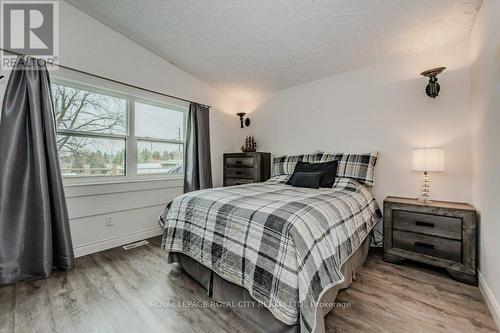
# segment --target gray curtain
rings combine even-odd
[[[32,59],[19,57],[17,63],[10,76],[5,92],[0,123],[0,284],[9,284],[28,279],[45,278],[51,275],[53,267],[68,271],[74,267],[74,257],[70,233],[68,216],[59,164],[56,140],[54,108],[51,95],[49,74],[44,64],[40,64]]]
[[[213,187],[212,186],[211,157],[210,152],[209,113],[209,108],[196,103],[191,103],[190,105],[187,124],[187,128],[185,150],[185,170],[184,193]]]

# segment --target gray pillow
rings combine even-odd
[[[320,184],[321,178],[323,173],[320,171],[318,172],[298,172],[294,173],[294,177],[292,182],[292,186],[294,187],[298,187],[313,188],[318,189]]]

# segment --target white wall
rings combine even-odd
[[[72,67],[139,86],[211,105],[211,140],[214,183],[219,187],[222,183],[222,152],[233,151],[237,146],[233,141],[225,138],[235,136],[238,129],[238,122],[235,103],[202,82],[134,43],[130,40],[95,20],[64,2],[60,2],[60,63]],[[157,218],[165,204],[176,196],[182,193],[182,179],[160,181],[150,181],[105,185],[66,186],[73,241],[78,256],[160,234]],[[105,222],[108,216],[112,217],[114,226],[105,226]]]
[[[277,92],[261,100],[248,101],[239,105],[239,110],[248,112],[252,122],[251,127],[242,130],[241,136],[254,134],[260,150],[274,153],[298,153],[319,150],[331,152],[361,152],[380,151],[380,156],[377,166],[374,193],[380,205],[387,195],[414,197],[419,195],[421,174],[412,171],[412,147],[436,146],[445,148],[445,172],[441,174],[431,174],[431,196],[437,199],[471,202],[471,131],[469,46],[466,40],[424,53],[387,61]],[[438,66],[448,66],[447,70],[439,77],[442,92],[435,100],[425,95],[426,78],[419,75],[421,71]]]
[[[500,0],[485,0],[483,4],[471,35],[472,77],[472,107],[475,118],[474,129],[473,200],[481,215],[480,222],[480,286],[499,327],[500,327],[500,244],[498,240],[500,233],[500,134],[499,130],[500,118]]]

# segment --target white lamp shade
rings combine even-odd
[[[418,148],[413,150],[413,171],[440,172],[444,171],[444,149],[440,148]]]

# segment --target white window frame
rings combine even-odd
[[[139,141],[143,141],[157,143],[162,143],[181,144],[183,152],[183,166],[185,162],[184,152],[186,132],[187,116],[187,110],[178,106],[171,105],[167,105],[163,103],[142,98],[136,98],[131,101],[131,107],[129,108],[133,109],[134,133],[133,137],[134,145],[135,152],[134,171],[137,176],[142,178],[144,177],[160,175],[168,177],[169,174],[161,173],[137,174],[137,147]],[[169,108],[169,110],[176,112],[183,112],[183,131],[182,129],[183,136],[183,140],[168,139],[164,139],[152,137],[141,137],[135,135],[135,103],[138,103],[150,105],[162,108]],[[184,169],[183,167],[182,179],[184,176]],[[178,175],[170,175],[170,178]]]
[[[53,75],[50,80],[55,84],[66,85],[72,88],[81,89],[113,97],[122,98],[126,100],[127,134],[122,135],[114,134],[106,134],[82,131],[62,130],[56,129],[58,135],[67,135],[99,138],[108,139],[120,139],[125,140],[125,175],[121,176],[113,176],[109,175],[97,176],[81,176],[63,177],[65,186],[82,185],[91,185],[121,183],[144,181],[164,180],[173,179],[184,179],[184,170],[179,174],[154,173],[142,174],[137,174],[137,147],[138,141],[145,141],[157,143],[168,143],[181,144],[184,150],[185,144],[186,130],[188,107],[187,103],[176,103],[172,100],[162,99],[152,93],[142,93],[131,88],[123,89],[114,87],[110,88],[96,84],[78,81],[60,76]],[[148,137],[135,137],[135,102],[147,104],[183,113],[183,136],[182,140],[173,140]],[[185,157],[183,153],[183,166],[185,162]]]

